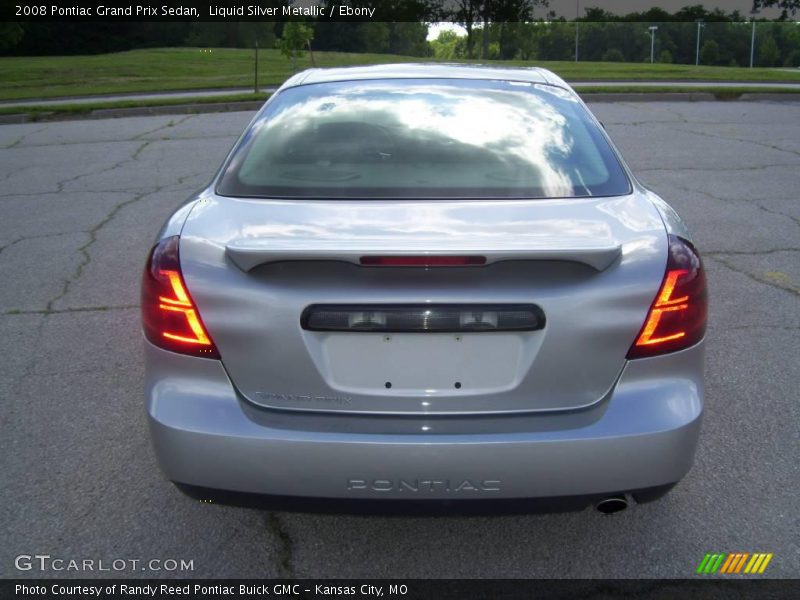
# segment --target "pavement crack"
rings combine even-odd
[[[746,277],[753,281],[770,287],[788,292],[800,298],[800,290],[789,283],[787,278],[769,277],[757,275],[737,266],[726,258],[724,254],[716,253],[709,254],[704,252],[704,257],[717,262],[723,265],[729,269]]]
[[[96,225],[91,229],[86,232],[89,236],[89,240],[77,249],[81,256],[81,260],[76,268],[75,272],[65,280],[62,289],[55,297],[48,301],[46,307],[46,311],[53,312],[55,303],[66,296],[70,290],[73,283],[79,279],[87,266],[91,263],[91,256],[89,251],[91,247],[97,240],[97,235],[102,228],[115,218],[115,217],[121,210],[134,203],[139,201],[148,196],[159,192],[165,186],[162,186],[152,191],[143,192],[136,195],[132,198],[115,205],[113,209]]]
[[[128,188],[120,188],[118,189],[88,190],[59,192],[55,191],[39,192],[32,192],[5,194],[0,194],[0,200],[33,197],[39,198],[44,196],[64,194],[62,193],[86,195],[93,194],[136,194],[141,192],[141,188],[136,189]],[[176,185],[182,184],[183,180],[206,173],[206,172],[190,175],[180,178],[173,183],[158,187],[150,188],[147,193],[155,193]],[[177,192],[186,190],[191,191],[197,188],[193,187],[174,188],[169,191]]]
[[[66,232],[29,236],[25,236],[14,239],[0,248],[0,255],[7,250],[19,243],[26,241],[51,238],[56,237],[79,234],[80,233],[87,233],[84,231],[77,231],[73,232]]]
[[[108,171],[113,170],[119,166],[127,162],[134,161],[138,160],[141,154],[148,146],[152,144],[152,140],[147,140],[140,146],[136,150],[133,154],[131,158],[123,161],[116,166],[109,169],[102,171],[104,172]]]
[[[673,123],[677,122],[686,123],[689,121],[684,116],[677,112],[662,106],[661,107],[654,105],[643,105],[639,103],[625,102],[618,102],[617,105],[625,107],[630,110],[635,110],[642,112],[650,113],[659,111],[664,112],[676,118],[663,121],[659,120],[648,120],[646,119],[637,123],[638,124],[661,123]],[[623,125],[628,124],[628,123],[624,121]]]
[[[16,147],[20,145],[28,136],[33,135],[40,132],[45,130],[49,126],[45,126],[25,133],[18,138],[14,140],[10,143],[4,146],[0,147],[0,149],[11,149]]]
[[[677,131],[706,138],[713,138],[729,142],[733,141],[745,144],[750,144],[784,153],[792,154],[796,156],[800,156],[800,151],[783,148],[779,146],[765,142],[753,140],[738,138],[734,136],[727,136],[713,133],[706,131],[697,131],[681,128],[669,128],[675,131]]]
[[[787,218],[791,220],[796,224],[800,226],[800,218],[794,216],[774,209],[769,208],[757,202],[752,203],[763,211],[774,215],[781,216]]]
[[[797,162],[788,164],[772,164],[756,166],[738,167],[720,168],[716,167],[712,168],[696,167],[679,167],[680,172],[728,172],[751,171],[758,171],[776,168],[798,168]],[[674,173],[676,170],[675,166],[670,168],[660,167],[653,167],[651,168],[639,168],[636,172],[667,172]]]
[[[160,131],[177,126],[183,123],[194,116],[190,114],[183,117],[177,120],[172,119],[165,124],[148,131],[146,131],[133,137],[128,141],[139,141],[147,135],[151,135]]]
[[[140,141],[186,141],[205,140],[228,139],[235,140],[237,136],[228,134],[217,134],[213,135],[180,136],[176,137],[163,137],[153,140],[143,140],[138,136],[134,138],[126,139],[104,140],[93,140],[65,141],[57,143],[33,144],[27,144],[23,148],[40,148],[44,147],[48,148],[73,146],[80,145],[93,145],[100,144],[105,145],[125,143]],[[0,150],[18,148],[16,139],[11,145],[0,147]],[[31,132],[21,139],[36,132]],[[150,133],[146,131],[143,135]]]
[[[744,251],[726,250],[703,250],[703,256],[760,256],[783,252],[800,252],[800,248],[790,247],[783,247],[781,248],[775,248],[767,250]]]
[[[38,321],[32,332],[30,332],[28,337],[32,340],[32,345],[33,351],[21,370],[16,376],[12,376],[11,383],[11,390],[17,391],[20,385],[31,377],[35,371],[39,358],[39,349],[43,335],[44,328],[47,318],[44,316],[38,320]]]
[[[784,331],[789,330],[800,330],[800,326],[781,325],[750,324],[752,325],[741,325],[731,326],[727,325],[716,327],[709,325],[707,330],[711,332],[718,331],[725,331],[723,332],[742,330],[755,330],[764,329]]]
[[[675,117],[676,118],[673,122],[686,123],[690,123],[687,117],[677,111],[665,106],[654,106],[653,109],[657,111],[662,111]]]
[[[21,309],[11,309],[0,313],[3,316],[28,315],[44,315],[63,314],[87,312],[100,312],[120,310],[125,310],[138,309],[139,305],[113,305],[111,306],[97,306],[75,307],[60,309],[33,309],[29,310]]]
[[[92,245],[96,242],[98,233],[124,208],[148,196],[159,192],[176,184],[181,185],[185,180],[195,176],[193,173],[180,178],[175,182],[136,193],[129,199],[115,205],[107,215],[93,227],[84,233],[88,234],[88,240],[77,249],[81,258],[74,272],[66,278],[60,291],[46,303],[46,307],[41,314],[50,314],[57,311],[55,304],[69,293],[71,287],[81,276],[92,260],[90,252]],[[65,186],[84,177],[112,171],[130,162],[135,162],[153,141],[145,140],[134,150],[130,156],[98,172],[80,174],[59,182],[55,193],[63,193]],[[16,240],[0,248],[1,253],[20,240]],[[185,121],[190,115],[180,121]]]
[[[162,185],[153,189],[135,194],[131,199],[116,204],[110,212],[98,223],[88,231],[89,239],[86,243],[79,247],[78,251],[81,255],[81,259],[73,275],[65,280],[61,291],[46,304],[46,311],[52,311],[56,302],[67,295],[73,283],[79,279],[87,266],[91,263],[91,256],[89,250],[96,240],[98,232],[107,224],[124,208],[170,186]],[[99,172],[104,173],[118,168],[127,163],[137,161],[140,155],[152,142],[148,140],[142,143],[129,157]],[[63,186],[82,177],[88,176],[88,174],[83,174],[59,183],[59,191],[63,190]]]
[[[180,186],[184,184],[187,180],[203,176],[208,177],[207,171],[201,171],[203,172],[194,173],[185,175],[178,178],[175,183],[165,186],[173,189],[170,191],[180,191],[184,189],[190,189],[188,188],[183,188],[179,187],[175,188],[172,186]],[[190,188],[195,190],[195,187]]]
[[[129,162],[136,161],[147,146],[149,146],[152,142],[148,140],[141,143],[133,152],[130,156],[119,161],[111,165],[98,171],[94,171],[87,173],[82,173],[58,182],[56,188],[56,192],[59,193],[70,190],[64,190],[65,186],[86,177],[98,175],[110,172],[124,165]]]
[[[677,190],[689,193],[694,193],[705,196],[712,199],[723,203],[728,201],[730,199],[725,199],[703,190],[677,185],[674,186]]]
[[[4,182],[9,179],[13,176],[17,176],[24,172],[32,169],[32,166],[23,167],[15,170],[10,170],[1,177],[0,178],[0,183]]]
[[[773,209],[767,207],[755,201],[742,198],[722,198],[707,191],[675,185],[676,189],[689,193],[694,193],[705,196],[714,200],[722,202],[738,202],[753,206],[769,214],[786,218],[794,222],[795,224],[800,225],[800,219],[792,215]],[[641,171],[647,171],[646,169]]]
[[[268,512],[265,521],[267,531],[275,537],[278,543],[277,554],[277,563],[281,576],[285,578],[294,578],[293,559],[293,542],[289,533],[282,521],[275,512]]]

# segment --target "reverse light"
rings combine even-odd
[[[143,274],[141,305],[143,329],[147,339],[156,346],[178,353],[201,357],[219,359],[219,354],[203,324],[198,311],[183,281],[178,254],[179,236],[173,236],[160,241],[151,252]]]
[[[628,359],[643,358],[685,349],[699,342],[704,337],[707,318],[707,291],[705,275],[700,257],[693,245],[684,239],[669,235],[669,252],[666,271],[659,291],[653,302],[643,325],[627,356]]]

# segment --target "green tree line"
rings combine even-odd
[[[588,6],[579,20],[567,22],[548,12],[548,0],[387,0],[381,5],[394,7],[397,22],[307,22],[312,31],[309,50],[381,53],[450,59],[574,60],[576,26],[579,30],[579,59],[637,62],[650,60],[650,37],[647,27],[653,23],[659,25],[655,37],[655,59],[660,62],[693,63],[696,57],[697,19],[705,21],[700,33],[701,63],[711,65],[749,65],[751,28],[739,11],[708,10],[701,5],[687,6],[671,14],[659,8],[617,16],[599,7]],[[53,55],[105,53],[139,48],[179,46],[252,48],[257,41],[260,47],[274,47],[283,36],[285,23],[263,22],[34,22],[0,24],[0,53],[8,55]],[[800,28],[795,23],[763,20],[757,24],[757,66],[800,65]],[[427,22],[450,21],[465,27],[466,37],[445,32],[436,40],[426,42]],[[755,0],[756,5],[781,7],[784,21],[796,13],[800,0]],[[369,4],[375,0],[351,0],[351,4]]]
[[[630,62],[649,62],[651,57],[651,35],[648,27],[655,24],[658,28],[654,37],[654,62],[694,64],[697,59],[698,24],[694,22],[597,22],[581,21],[577,24],[579,43],[579,57],[581,61]],[[478,58],[501,60],[575,60],[576,22],[491,23],[488,28],[488,53],[482,54],[470,53],[466,36],[459,36],[449,31],[442,32],[431,44],[435,57],[443,60]],[[704,65],[717,66],[749,66],[752,34],[752,23],[738,22],[705,22],[700,27],[699,63]],[[800,66],[800,24],[763,21],[756,23],[754,65],[764,67],[786,66],[793,67]]]
[[[264,22],[108,22],[54,22],[0,23],[0,53],[7,55],[59,55],[108,53],[140,48],[185,46],[206,47],[252,48],[257,40],[260,47],[273,47],[282,34],[286,23]],[[428,26],[421,22],[317,22],[308,22],[313,31],[314,50],[385,53],[414,56],[430,56],[432,51],[426,40]]]

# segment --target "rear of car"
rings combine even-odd
[[[659,496],[684,476],[692,464],[702,412],[705,281],[699,257],[667,206],[634,181],[598,123],[571,90],[551,74],[457,69],[438,74],[406,66],[399,75],[360,69],[303,74],[276,93],[247,129],[211,186],[178,211],[162,231],[145,268],[142,304],[147,364],[146,395],[152,435],[160,465],[169,479],[202,495],[205,489],[321,499],[578,499],[578,505],[628,493],[643,501]]]

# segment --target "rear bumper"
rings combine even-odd
[[[290,496],[236,492],[175,483],[179,490],[193,499],[209,503],[273,511],[366,515],[441,515],[454,516],[524,514],[580,511],[610,497],[609,493],[533,498],[458,499],[435,498],[417,499],[391,499],[333,498]],[[627,492],[638,504],[657,500],[669,492],[676,484],[669,484],[661,486]]]
[[[455,419],[404,419],[404,431],[349,426],[324,427],[324,417],[313,427],[286,426],[294,418],[253,407],[238,396],[219,361],[183,356],[159,349],[145,342],[147,363],[146,397],[150,428],[159,465],[170,480],[183,484],[236,492],[315,498],[405,500],[461,500],[551,498],[574,496],[595,497],[674,484],[688,472],[693,461],[703,409],[703,344],[671,355],[629,362],[610,396],[588,409],[559,414],[539,414],[493,419],[478,417]]]

